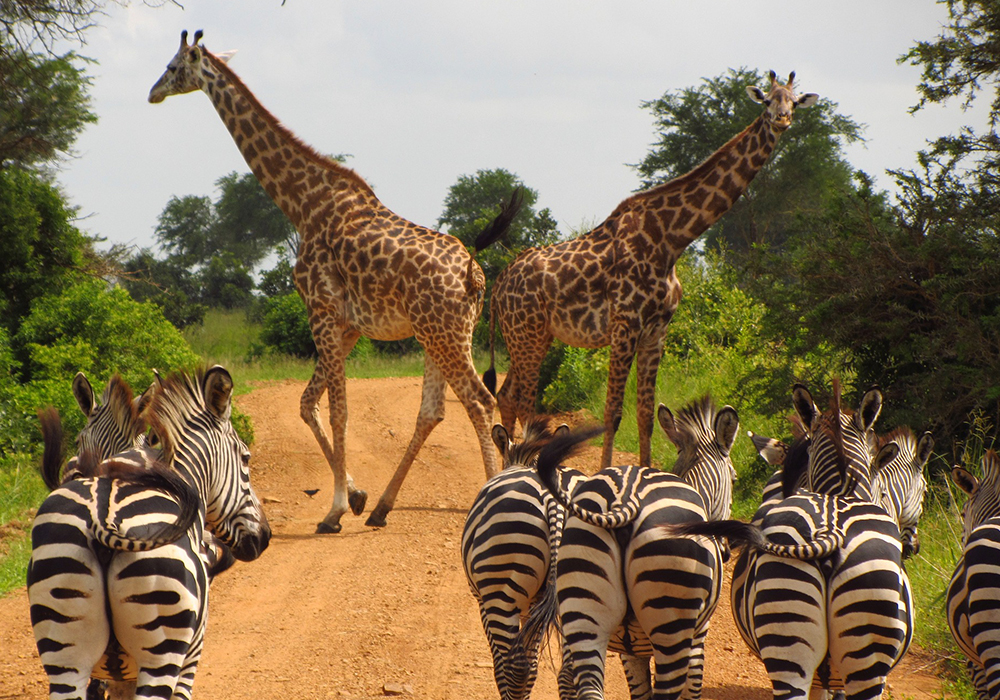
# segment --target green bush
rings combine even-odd
[[[309,325],[306,305],[298,293],[294,292],[266,299],[260,339],[264,346],[275,351],[297,357],[316,357],[317,351]]]
[[[33,453],[40,443],[36,412],[47,405],[55,406],[62,414],[66,435],[73,435],[82,427],[83,418],[72,395],[71,382],[77,371],[83,371],[95,386],[100,386],[117,371],[137,392],[152,383],[154,367],[162,373],[195,367],[199,360],[176,329],[165,319],[161,310],[152,303],[135,303],[123,289],[112,288],[100,281],[89,280],[67,288],[62,294],[35,299],[16,336],[8,342],[5,336],[0,337],[0,460],[18,453]]]

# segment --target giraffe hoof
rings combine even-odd
[[[366,526],[377,527],[386,527],[386,516],[390,509],[384,507],[382,504],[378,504],[366,521]]]
[[[348,498],[350,509],[354,515],[361,515],[367,502],[367,492],[359,489],[349,494]]]
[[[325,522],[321,522],[317,525],[315,533],[318,534],[334,534],[338,533],[342,530],[342,526],[339,522],[332,525]]]

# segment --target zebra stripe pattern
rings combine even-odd
[[[540,450],[556,435],[568,433],[568,426],[553,429],[547,417],[537,417],[528,423],[522,443],[513,443],[502,425],[493,426],[492,437],[502,456],[503,467],[500,473],[486,482],[470,508],[463,532],[461,547],[466,577],[479,606],[483,627],[492,653],[496,683],[502,700],[524,700],[529,697],[537,672],[537,655],[541,640],[540,633],[519,637],[522,622],[530,608],[547,589],[547,578],[550,567],[550,540],[560,538],[565,514],[542,484],[532,465]],[[564,470],[562,477],[568,487],[584,475],[573,470]]]
[[[135,681],[137,696],[189,698],[200,654],[208,600],[208,573],[201,540],[206,526],[221,537],[236,558],[249,562],[267,547],[271,531],[249,482],[249,452],[230,425],[232,379],[226,370],[217,366],[194,377],[179,375],[160,381],[146,413],[166,464],[197,493],[197,517],[177,541],[146,551],[120,551],[96,543],[100,528],[115,530],[124,539],[142,540],[148,531],[176,521],[180,509],[176,498],[149,488],[133,488],[112,470],[105,476],[72,479],[54,490],[40,507],[32,531],[32,557],[28,571],[28,593],[37,646],[50,683],[50,699],[83,699],[91,676],[117,681]],[[132,465],[123,472],[137,478],[149,471],[149,464]]]
[[[991,449],[981,458],[982,479],[956,465],[951,472],[952,481],[969,496],[962,509],[963,529],[963,549],[947,591],[947,620],[953,636],[967,658],[967,665],[980,699],[1000,700],[1000,610],[997,605],[1000,595],[1000,457]]]
[[[556,463],[542,450],[537,467],[548,487],[573,514],[566,524],[556,563],[558,616],[564,639],[566,671],[561,677],[562,697],[603,698],[604,662],[607,649],[621,653],[633,698],[652,695],[658,698],[699,697],[703,678],[704,639],[718,599],[725,553],[715,540],[667,537],[662,526],[729,516],[735,472],[729,456],[738,427],[738,416],[730,406],[717,410],[707,396],[674,415],[662,404],[657,411],[660,425],[679,451],[673,474],[636,466],[604,469],[578,485],[571,497],[555,483]],[[650,674],[650,658],[654,663],[654,674]]]
[[[760,655],[771,679],[775,698],[806,698],[812,685],[843,692],[852,699],[881,697],[888,671],[904,654],[912,632],[912,608],[908,580],[902,567],[899,529],[893,517],[871,499],[880,496],[878,474],[900,453],[893,442],[872,455],[876,442],[872,427],[881,409],[881,393],[875,388],[866,393],[856,413],[840,410],[839,389],[835,386],[833,406],[827,414],[819,411],[805,387],[796,386],[793,401],[807,434],[789,449],[784,470],[786,492],[803,478],[806,484],[831,489],[831,493],[802,492],[764,505],[759,513],[759,533],[772,542],[803,548],[819,535],[832,530],[842,532],[845,544],[820,563],[759,553],[744,554],[734,570],[733,609],[738,627],[751,649]],[[733,535],[728,524],[675,528],[676,534]]]

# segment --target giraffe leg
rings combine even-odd
[[[554,338],[547,333],[538,338],[517,336],[517,332],[505,333],[505,338],[513,338],[507,343],[510,356],[510,366],[506,379],[497,396],[497,403],[500,409],[501,422],[512,436],[515,420],[520,421],[522,429],[535,414],[535,406],[541,365]]]
[[[656,382],[660,361],[662,357],[663,343],[661,337],[653,340],[640,343],[636,355],[637,389],[637,412],[638,433],[640,452],[640,466],[651,466],[651,440],[654,423],[654,414]]]
[[[361,514],[368,495],[354,486],[352,479],[346,470],[346,455],[345,448],[348,413],[346,397],[345,359],[360,335],[353,331],[343,331],[332,342],[326,334],[316,336],[319,360],[300,402],[300,415],[312,430],[333,473],[334,481],[334,497],[332,506],[322,521],[317,525],[316,532],[320,534],[336,533],[341,531],[340,518],[350,508],[356,514]],[[320,421],[319,402],[324,389],[328,392],[332,441],[327,438]]]
[[[443,375],[465,409],[476,432],[483,460],[486,480],[499,473],[500,467],[496,448],[492,440],[491,431],[496,402],[480,379],[472,362],[471,346],[464,353],[465,360],[460,364],[456,362],[446,362],[443,358],[437,363],[444,368]]]
[[[393,507],[399,491],[417,454],[433,428],[443,420],[445,411],[444,399],[446,386],[446,381],[440,369],[428,352],[425,356],[425,366],[421,404],[412,438],[392,478],[366,522],[368,526],[382,527],[386,526],[386,516]]]
[[[612,327],[608,385],[604,415],[605,433],[601,461],[601,468],[611,467],[614,448],[614,439],[621,420],[625,386],[636,351],[637,338],[632,326],[638,327],[638,321],[631,322],[627,319],[619,318]]]

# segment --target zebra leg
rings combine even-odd
[[[827,654],[827,630],[826,583],[823,574],[818,567],[808,562],[780,559],[770,555],[760,555],[755,564],[754,583],[750,591],[753,629],[760,648],[761,656],[773,687],[775,700],[804,699],[808,696],[816,670]]]
[[[567,523],[557,565],[559,614],[570,670],[571,685],[577,700],[603,700],[606,653],[611,633],[623,622],[627,608],[627,600],[621,575],[622,557],[620,548],[613,534],[605,530],[584,524],[571,518]]]
[[[413,436],[393,476],[365,524],[369,526],[382,527],[386,526],[386,516],[393,507],[399,491],[417,454],[431,431],[444,419],[446,380],[438,365],[433,359],[429,351],[425,351],[425,365],[421,403]],[[490,449],[495,451],[491,444]]]
[[[105,605],[104,570],[87,544],[67,544],[54,541],[43,543],[49,533],[49,527],[67,528],[59,513],[40,512],[32,529],[33,552],[27,575],[30,615],[39,655],[49,679],[49,700],[84,700],[87,696],[92,670],[102,657],[110,639],[110,626]]]
[[[119,553],[112,561],[108,571],[108,596],[114,632],[122,648],[137,665],[136,695],[140,697],[188,698],[200,657],[208,600],[208,575],[201,553],[200,537],[194,542],[190,534],[175,543],[142,553]],[[203,530],[196,525],[199,536]]]
[[[652,678],[650,670],[650,657],[640,657],[622,653],[620,658],[629,688],[631,700],[652,700]]]

